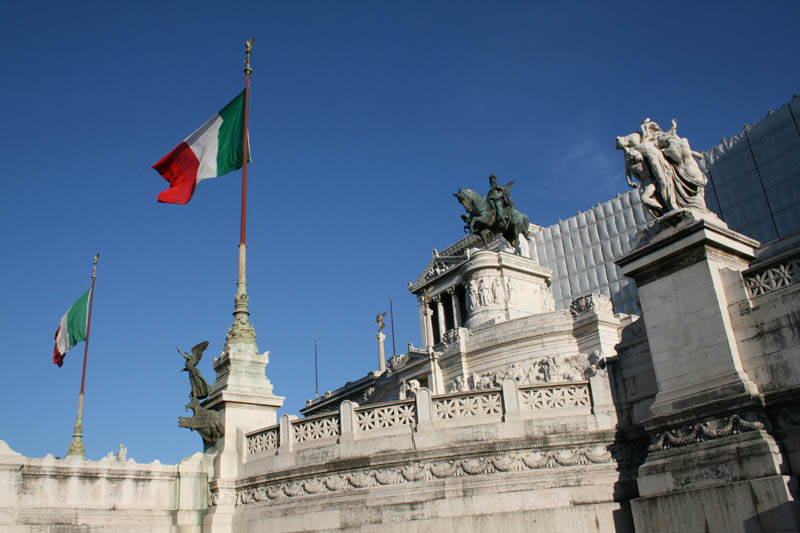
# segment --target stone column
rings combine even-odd
[[[424,313],[425,329],[426,347],[429,353],[433,351],[433,347],[435,343],[433,338],[432,317],[433,312],[427,302],[423,302],[424,307],[423,312]]]
[[[444,307],[442,301],[442,295],[440,294],[433,297],[433,299],[436,303],[437,309],[439,332],[439,342],[443,341],[446,328],[446,322],[444,314]]]
[[[386,368],[384,341],[386,336],[381,330],[376,337],[378,342],[379,354],[379,370],[381,373],[385,372]]]
[[[456,287],[451,287],[447,289],[447,292],[451,297],[452,310],[454,319],[454,328],[457,329],[462,326],[462,323],[460,313],[460,304],[457,292],[456,291]]]
[[[420,340],[422,349],[427,349],[428,345],[427,313],[426,310],[427,306],[425,302],[425,298],[422,296],[418,296],[418,312],[420,327]]]

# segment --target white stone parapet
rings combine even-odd
[[[16,453],[0,439],[0,531],[90,531],[171,532],[200,533],[202,520],[208,508],[208,475],[211,468],[203,454],[198,453],[175,465],[162,465],[158,460],[145,465],[112,453],[97,462],[77,457],[58,459],[49,454],[43,458],[29,458]]]
[[[520,420],[552,416],[595,415],[593,404],[606,405],[608,392],[602,389],[608,386],[607,380],[599,379],[592,385],[591,380],[523,386],[519,386],[513,379],[505,379],[500,388],[435,395],[426,388],[417,389],[415,398],[360,407],[349,401],[341,402],[339,411],[296,420],[287,419],[284,423],[244,433],[245,462],[270,454],[290,452],[311,447],[336,445],[340,441],[359,441],[399,433],[408,434],[426,427],[438,429],[476,423],[496,424],[508,420]],[[613,421],[607,424],[600,423],[597,429],[611,429]],[[447,440],[447,435],[443,432],[440,439]],[[351,427],[341,421],[352,421]]]

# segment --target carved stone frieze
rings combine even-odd
[[[770,428],[770,423],[762,414],[752,414],[744,415],[754,420],[748,420],[737,414],[721,419],[710,420],[680,429],[668,430],[658,433],[649,447],[649,451],[658,451],[730,436],[746,432],[766,429]]]
[[[475,373],[467,377],[459,376],[450,382],[448,388],[449,392],[462,392],[472,390],[479,390],[500,387],[503,380],[507,378],[513,379],[520,385],[532,385],[545,383],[583,381],[595,375],[605,375],[606,371],[605,360],[600,352],[596,351],[589,355],[581,354],[565,357],[543,357],[524,363],[514,362],[496,371],[479,374]]]
[[[208,507],[225,506],[231,506],[238,502],[238,494],[232,489],[221,489],[217,487],[209,491],[208,498]]]
[[[280,480],[242,488],[237,491],[236,506],[262,502],[267,503],[311,495],[351,491],[366,488],[389,486],[456,477],[499,474],[584,465],[611,463],[615,460],[608,445],[604,445],[553,449],[533,449],[474,457],[416,461],[398,465],[374,468],[374,467],[286,481]]]

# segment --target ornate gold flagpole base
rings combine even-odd
[[[73,439],[68,449],[66,456],[69,457],[77,456],[85,459],[85,449],[82,440],[82,413],[84,397],[83,392],[79,396],[78,414],[77,412],[76,422],[74,426]]]

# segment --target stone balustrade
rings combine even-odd
[[[412,429],[445,429],[466,424],[495,423],[515,419],[537,418],[542,416],[581,415],[596,414],[596,405],[609,403],[608,384],[605,375],[580,381],[520,386],[512,379],[504,380],[501,388],[487,389],[436,395],[426,388],[418,389],[415,398],[360,407],[351,401],[341,402],[339,411],[296,420],[284,414],[279,425],[258,429],[245,434],[246,461],[269,452],[279,454],[293,451],[297,447],[328,446],[337,442],[349,442],[385,436],[399,432],[407,433]]]
[[[781,255],[766,263],[758,265],[742,273],[750,298],[758,297],[800,282],[800,254],[795,249],[792,253]]]

